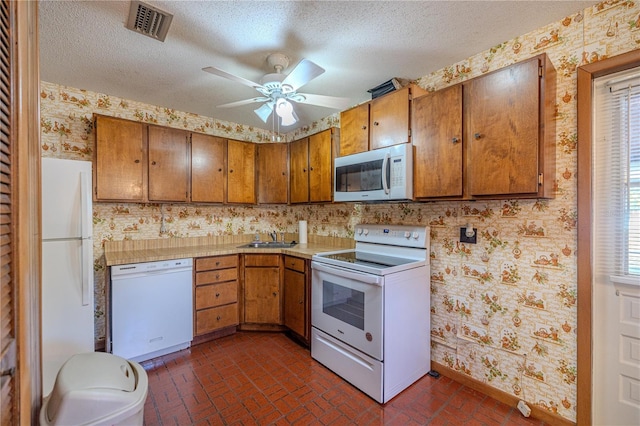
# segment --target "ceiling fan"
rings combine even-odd
[[[267,58],[267,63],[275,72],[267,74],[257,83],[232,74],[215,67],[207,67],[202,70],[226,78],[253,88],[259,92],[262,96],[252,98],[220,105],[217,107],[224,108],[235,107],[253,103],[265,102],[254,111],[265,124],[274,111],[281,120],[281,126],[287,126],[295,124],[298,119],[292,103],[303,103],[341,110],[349,106],[350,100],[346,98],[304,93],[297,93],[298,89],[325,72],[323,68],[306,59],[302,59],[288,75],[281,72],[289,66],[289,58],[281,53],[272,53]]]

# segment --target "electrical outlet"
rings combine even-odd
[[[465,243],[472,244],[476,244],[477,242],[477,229],[473,227],[473,235],[472,237],[468,237],[466,236],[466,232],[467,228],[466,227],[462,227],[461,229],[460,227],[460,242]]]
[[[518,410],[519,410],[524,417],[529,417],[531,413],[531,410],[527,404],[522,400],[520,400],[517,405]]]

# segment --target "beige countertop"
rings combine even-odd
[[[326,237],[312,238],[307,244],[298,244],[289,248],[237,248],[248,242],[245,238],[232,238],[199,237],[197,238],[161,239],[157,240],[105,242],[105,258],[107,266],[185,258],[193,258],[231,254],[255,253],[284,254],[309,259],[316,253],[345,249],[354,246],[351,239]]]

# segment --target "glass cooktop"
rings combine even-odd
[[[370,266],[374,266],[378,268],[388,268],[413,263],[417,261],[414,259],[401,258],[366,252],[349,251],[351,252],[332,253],[326,254],[319,254],[318,257],[321,257],[349,263]]]

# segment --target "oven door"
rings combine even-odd
[[[311,317],[313,326],[378,360],[383,361],[383,291],[384,277],[335,266],[331,266],[317,262],[312,262],[312,308]]]

